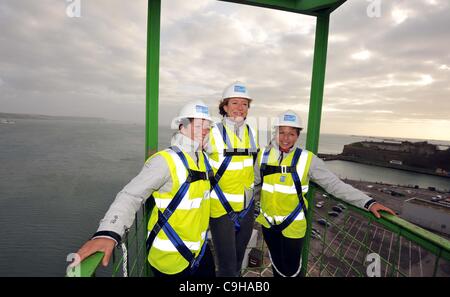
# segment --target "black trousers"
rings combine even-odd
[[[215,269],[214,258],[211,252],[210,248],[208,243],[203,256],[196,271],[192,273],[189,266],[180,273],[169,275],[171,274],[165,274],[161,272],[154,267],[150,265],[150,267],[155,277],[178,278],[193,277],[204,278],[208,278],[215,277]]]
[[[239,277],[244,255],[253,230],[254,220],[254,202],[245,216],[240,221],[240,225],[241,227],[239,232],[235,232],[233,221],[226,214],[218,218],[210,218],[210,229],[218,266],[217,277]]]
[[[301,277],[300,273],[296,273],[300,270],[300,262],[304,238],[297,239],[293,239],[283,236],[281,231],[274,230],[273,228],[269,229],[263,226],[262,229],[263,237],[268,247],[272,262],[272,268],[274,277],[281,277],[285,276],[288,277],[292,276]]]

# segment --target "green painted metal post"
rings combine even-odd
[[[157,152],[158,148],[159,94],[159,69],[160,47],[160,26],[161,4],[161,0],[148,0],[147,40],[147,54],[146,77],[146,136],[145,159]],[[146,203],[144,210],[144,220],[148,222],[154,203]],[[152,274],[148,266],[147,261],[145,256],[145,272],[146,276],[151,276]],[[146,224],[145,224],[142,232],[146,233],[143,238],[147,238]],[[145,255],[146,255],[145,239],[143,245]]]
[[[158,113],[159,109],[158,105],[159,91],[159,66],[160,44],[160,22],[161,0],[148,0],[147,40],[147,53],[146,76],[146,138],[145,159],[158,151]]]
[[[324,87],[326,64],[328,40],[329,24],[329,13],[328,12],[317,17],[316,24],[315,41],[314,56],[312,76],[310,100],[308,119],[308,124],[306,145],[306,149],[316,154],[318,150],[322,107]],[[311,187],[307,197],[309,209],[307,216],[307,231],[304,244],[302,256],[302,275],[306,275],[309,251],[310,237],[312,222],[312,218],[313,200],[315,192],[314,187]]]

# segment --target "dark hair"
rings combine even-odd
[[[219,104],[219,110],[220,116],[221,114],[224,118],[226,115],[226,111],[224,110],[224,106],[228,104],[229,99],[228,98],[226,99],[222,99]]]
[[[224,98],[226,99],[222,99],[219,104],[219,110],[220,116],[221,114],[224,118],[227,114],[225,110],[224,107],[224,106],[228,105],[228,103],[231,98]],[[248,108],[250,108],[250,106],[251,100],[247,99],[248,101]]]
[[[302,131],[302,128],[291,127],[294,128],[296,130],[297,134],[297,136],[299,136],[301,131]],[[279,129],[279,126],[276,128]]]
[[[193,118],[184,118],[182,119],[181,119],[178,129],[179,131],[181,128],[181,126],[185,126],[186,127],[191,123],[192,123]]]

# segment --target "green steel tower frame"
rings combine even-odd
[[[308,120],[306,148],[312,152],[317,154],[319,139],[323,97],[327,54],[329,25],[329,18],[331,13],[347,0],[229,0],[220,0],[218,1],[230,2],[279,10],[314,16],[316,17],[316,24],[314,54]],[[161,0],[148,0],[147,46],[146,93],[146,140],[145,157],[146,159],[158,150],[158,137],[159,67],[160,45],[160,22]],[[302,274],[305,276],[307,269],[312,213],[310,210],[307,215],[308,227],[303,248],[302,263]],[[308,192],[307,199],[311,209],[313,208],[314,187]]]

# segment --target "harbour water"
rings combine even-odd
[[[59,120],[44,120],[18,119],[14,125],[0,125],[0,276],[63,276],[67,265],[66,258],[69,253],[74,252],[94,233],[100,220],[117,193],[129,180],[139,172],[144,158],[144,126],[107,121]],[[327,162],[330,169],[340,176],[356,179],[388,182],[394,184],[409,184],[450,190],[450,180],[438,177],[340,161]],[[345,144],[366,139],[362,137],[335,135],[321,135],[319,152],[326,153],[339,153]],[[167,128],[161,128],[159,132],[160,148],[167,147],[172,132]],[[305,140],[303,134],[300,142],[303,146]]]

